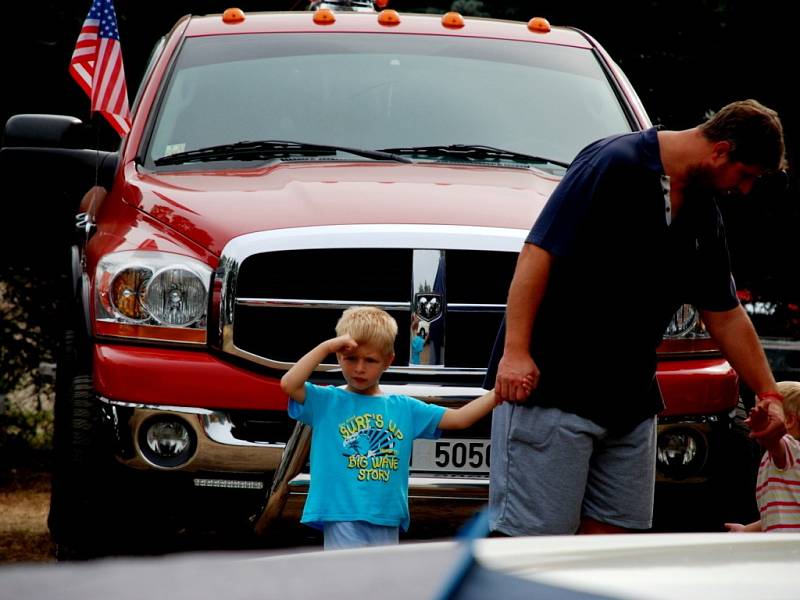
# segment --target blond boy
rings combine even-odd
[[[336,326],[337,337],[324,341],[301,358],[282,378],[281,387],[289,396],[289,416],[312,426],[311,455],[312,481],[301,522],[323,529],[325,549],[398,543],[400,526],[405,531],[409,524],[407,493],[410,455],[414,438],[438,438],[440,430],[466,428],[491,412],[495,404],[495,394],[491,391],[456,409],[440,407],[405,395],[383,393],[379,385],[380,377],[393,361],[397,323],[387,312],[373,307],[358,307],[345,310]],[[346,383],[345,387],[322,387],[307,382],[313,371],[331,353],[335,353]]]
[[[783,405],[787,435],[767,437],[760,440],[766,450],[760,464],[756,488],[756,497],[762,519],[749,524],[725,523],[726,529],[735,532],[743,531],[796,532],[800,531],[800,440],[800,382],[782,381],[777,384],[778,391],[783,398]],[[754,434],[758,434],[766,426],[767,418],[762,407],[757,407],[751,411],[748,421]]]

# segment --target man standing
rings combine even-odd
[[[736,296],[722,221],[713,197],[730,192],[749,193],[757,177],[784,166],[783,130],[777,113],[750,99],[729,104],[700,126],[682,131],[648,130],[605,138],[590,145],[578,154],[533,227],[521,251],[509,291],[505,325],[498,336],[484,387],[494,387],[499,400],[511,400],[494,411],[490,484],[491,528],[498,534],[519,535],[621,532],[651,527],[655,473],[656,414],[664,407],[655,378],[656,349],[673,314],[683,302],[697,306],[708,331],[770,416],[769,435],[784,427],[781,399],[756,332]],[[528,397],[522,385],[527,376],[536,387]]]

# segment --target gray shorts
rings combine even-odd
[[[494,410],[492,428],[492,458],[490,476],[490,528],[508,535],[575,534],[583,517],[628,529],[646,529],[652,526],[656,445],[656,417],[649,418],[624,435],[614,435],[592,421],[558,409],[505,403]]]

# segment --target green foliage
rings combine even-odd
[[[54,415],[53,410],[53,384],[37,382],[31,374],[27,374],[22,377],[22,388],[16,392],[2,397],[2,404],[0,404],[0,471],[13,467],[29,464],[48,453],[52,448]]]
[[[5,266],[0,269],[0,470],[39,462],[47,456],[52,446],[53,418],[53,383],[38,372],[40,363],[53,361],[56,337],[59,331],[57,290],[61,284],[61,276],[47,268],[34,271],[31,267]]]
[[[0,268],[0,394],[6,394],[18,388],[24,376],[38,368],[40,362],[52,362],[56,339],[60,330],[58,321],[59,307],[58,294],[62,276],[45,269],[37,271],[30,267],[11,267]]]

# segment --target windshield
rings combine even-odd
[[[283,140],[366,149],[405,148],[459,144],[487,146],[568,163],[584,145],[603,136],[632,130],[622,107],[595,55],[589,49],[525,42],[445,36],[334,34],[247,34],[186,39],[165,94],[145,158],[147,168],[156,168],[153,161],[168,155],[219,145],[251,140]],[[420,159],[459,161],[457,156],[431,157],[429,153]],[[214,168],[220,166],[199,162],[181,168]]]

